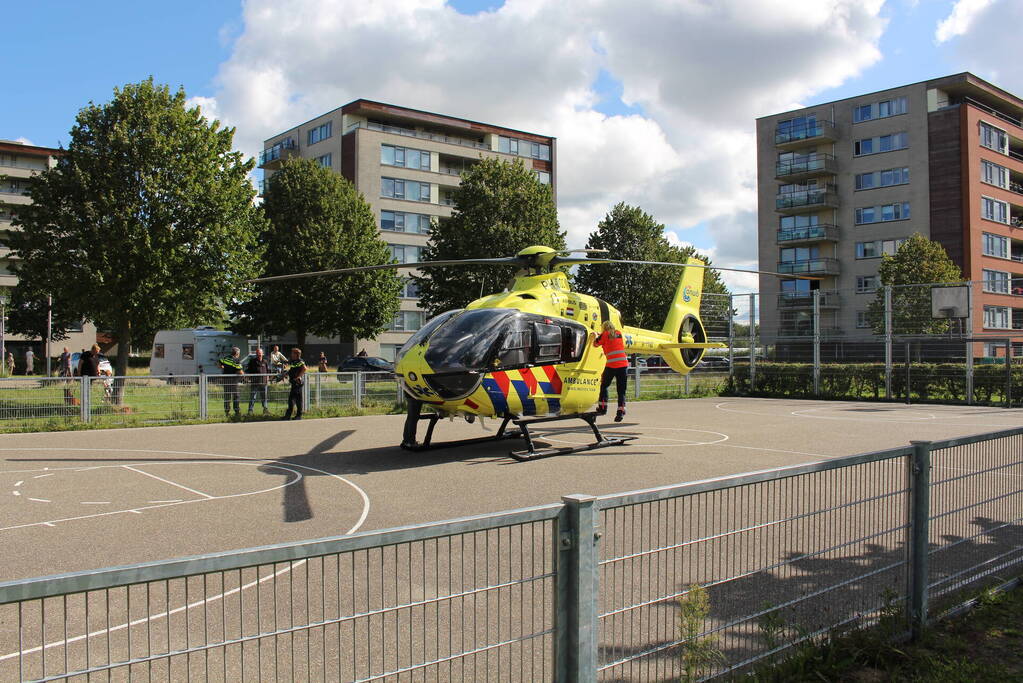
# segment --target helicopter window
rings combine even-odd
[[[395,359],[396,364],[410,349],[428,339],[433,332],[450,320],[456,315],[462,312],[463,309],[455,309],[441,314],[431,319],[413,335],[412,335],[396,354]]]
[[[562,362],[573,362],[577,361],[582,357],[587,339],[587,332],[582,326],[575,325],[571,326],[564,326],[561,328],[562,336],[562,349],[563,353],[562,358]]]
[[[438,329],[432,337],[424,359],[436,373],[452,372],[481,371],[487,367],[489,360],[496,358],[501,340],[510,327],[515,328],[514,319],[522,315],[513,309],[477,309],[463,312],[449,323]]]
[[[562,332],[560,327],[556,325],[540,323],[534,323],[536,342],[535,362],[540,363],[556,361],[560,361],[562,354]]]
[[[497,358],[497,364],[504,368],[523,366],[527,365],[532,344],[532,332],[527,328],[506,333],[502,346]]]

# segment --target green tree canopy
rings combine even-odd
[[[46,339],[48,326],[51,332],[50,341],[61,341],[69,338],[69,330],[78,326],[82,321],[82,316],[54,301],[51,306],[46,293],[30,291],[24,282],[20,282],[11,292],[11,299],[6,310],[8,318],[7,327],[7,334],[19,334],[32,338]]]
[[[543,184],[518,160],[511,162],[494,159],[484,159],[462,174],[461,185],[453,192],[454,208],[452,216],[434,228],[422,260],[441,260],[511,256],[527,246],[542,245],[558,250],[565,248],[565,233],[560,230],[555,206],[550,186]],[[463,306],[482,295],[498,292],[506,287],[512,275],[509,268],[497,266],[432,267],[426,275],[413,276],[420,289],[420,304],[432,315]]]
[[[620,309],[625,324],[650,329],[660,329],[666,317],[670,303],[682,273],[681,269],[668,266],[652,266],[596,264],[580,266],[575,281],[579,290],[605,300]],[[608,258],[683,263],[688,257],[696,257],[710,264],[710,260],[691,247],[680,248],[671,245],[664,236],[665,227],[640,208],[619,202],[605,217],[590,236],[586,246],[591,249],[606,249]],[[728,318],[728,300],[722,297],[704,296],[701,301],[701,317],[707,322]],[[707,269],[704,274],[704,294],[730,294],[717,271]]]
[[[20,208],[10,246],[20,260],[16,272],[28,292],[51,294],[60,306],[115,332],[119,345],[116,372],[126,374],[129,348],[133,343],[148,344],[150,335],[160,328],[173,328],[222,317],[227,302],[241,290],[243,280],[254,275],[258,254],[255,237],[262,222],[247,175],[254,163],[232,149],[234,130],[206,120],[197,108],[187,108],[184,90],[174,92],[149,80],[115,89],[113,101],[103,105],[90,104],[78,113],[68,147],[55,166],[35,177],[28,188],[33,204]]]
[[[961,270],[951,259],[942,245],[916,232],[901,245],[894,255],[884,254],[878,270],[880,285],[892,287],[892,333],[897,334],[939,334],[949,331],[949,321],[932,318],[931,299],[931,288],[917,285],[962,282]],[[868,319],[876,335],[885,333],[885,294],[882,286],[868,308]]]
[[[295,158],[286,161],[267,183],[263,206],[268,223],[259,240],[265,247],[264,276],[268,276],[384,264],[390,261],[389,247],[379,238],[374,213],[361,194],[343,177],[311,160]],[[238,329],[250,333],[284,334],[294,330],[299,346],[304,346],[307,334],[348,339],[374,337],[388,326],[399,306],[398,295],[403,282],[394,272],[381,270],[340,276],[326,276],[257,284],[255,297],[234,307]]]

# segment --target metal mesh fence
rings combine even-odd
[[[1018,574],[1018,566],[1023,560],[1023,435],[1015,433],[998,438],[942,448],[932,452],[932,475],[930,501],[931,539],[929,585],[932,597],[939,597],[979,583]]]
[[[623,499],[613,496],[600,499],[604,557],[600,563],[601,680],[675,680],[686,670],[707,676],[737,669],[818,633],[838,627],[864,624],[906,598],[907,485],[905,451],[836,468],[826,465],[792,476],[757,482],[755,477],[730,479],[728,488],[698,486]],[[705,596],[706,615],[693,607]]]
[[[252,566],[227,555],[184,563],[188,576],[162,576],[154,570],[110,571],[90,576],[72,575],[44,588],[52,597],[28,598],[0,606],[0,680],[212,680],[367,681],[404,680],[553,680],[554,587],[553,552],[557,506],[469,525],[452,523],[317,542],[307,549],[295,546],[249,551],[262,559]]]

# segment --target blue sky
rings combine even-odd
[[[90,101],[108,102],[114,87],[153,76],[157,82],[181,87],[210,113],[237,127],[236,145],[253,155],[266,137],[358,97],[367,97],[558,136],[559,216],[572,244],[582,244],[597,221],[619,200],[639,205],[663,222],[673,236],[711,253],[720,264],[749,264],[755,260],[755,160],[750,150],[755,116],[879,90],[968,70],[1011,91],[1023,91],[1023,74],[1008,52],[983,53],[998,31],[1010,42],[1023,18],[1020,0],[781,0],[715,0],[711,3],[597,0],[449,0],[445,9],[438,0],[269,0],[155,3],[121,0],[87,3],[76,0],[42,0],[5,6],[5,48],[15,58],[6,69],[0,138],[24,139],[45,147],[67,144],[76,112]],[[940,45],[934,36],[940,21],[972,7],[958,35]],[[971,35],[971,21],[985,27]],[[628,91],[637,101],[623,102]]]

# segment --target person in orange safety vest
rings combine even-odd
[[[602,333],[594,338],[593,345],[601,347],[606,357],[606,364],[601,381],[597,414],[605,415],[607,411],[608,388],[612,380],[616,380],[616,385],[618,397],[618,407],[614,422],[621,422],[625,416],[626,408],[625,396],[626,394],[628,361],[623,337],[620,331],[616,329],[610,320],[604,320]]]

